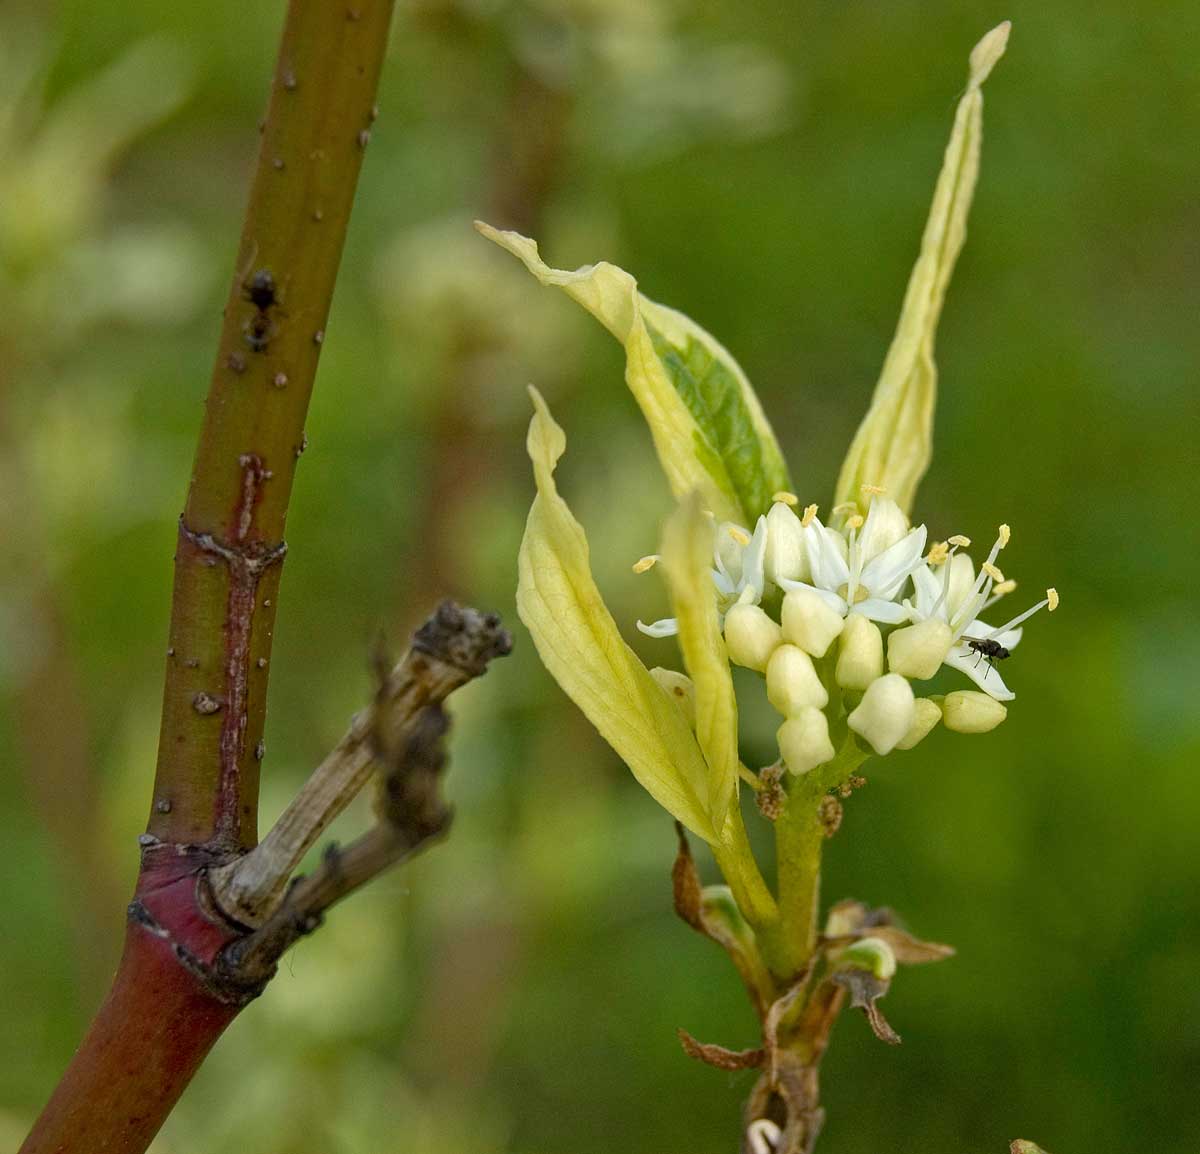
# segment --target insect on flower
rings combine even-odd
[[[991,668],[995,661],[1007,659],[1011,656],[1011,652],[998,641],[992,638],[979,639],[971,638],[965,641],[967,647],[980,655],[980,660],[985,659]]]

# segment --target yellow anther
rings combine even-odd
[[[632,567],[634,573],[640,574],[652,569],[659,559],[659,555],[647,555],[638,560]]]
[[[992,578],[996,583],[1003,583],[1005,580],[1003,573],[995,565],[985,561],[981,566],[982,571]]]
[[[738,544],[744,547],[750,544],[751,537],[738,526],[730,525],[728,529],[729,536]]]
[[[959,547],[966,548],[971,545],[971,539],[961,534],[957,534],[948,538],[947,544]]]
[[[949,549],[947,543],[943,542],[936,542],[931,548],[926,558],[927,563],[931,565],[940,565],[945,563],[949,555]]]
[[[1008,524],[1001,524],[998,530],[1000,547],[1003,548],[1007,546],[1011,537],[1011,530]]]
[[[1014,591],[1017,587],[1017,582],[1012,579],[1007,579],[995,585],[992,591],[994,596],[1004,596]]]
[[[844,514],[852,515],[858,512],[858,506],[857,502],[844,502],[833,507],[831,511],[832,515],[836,516]]]
[[[782,503],[791,507],[798,505],[799,499],[796,494],[789,491],[780,490],[772,495],[772,502],[777,503]]]
[[[886,493],[886,488],[880,485],[868,484],[861,485],[861,492],[868,495],[882,495]]]
[[[858,530],[864,523],[864,517],[858,514],[855,514],[848,518],[847,523],[848,528]]]
[[[1052,612],[1058,608],[1059,602],[1059,596],[1055,588],[1048,588],[1046,592],[1048,604],[1048,611]]]
[[[801,521],[803,527],[810,525],[815,518],[818,512],[818,505],[814,503],[807,506],[804,511]]]

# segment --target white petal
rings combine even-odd
[[[942,578],[927,565],[923,565],[914,570],[912,575],[916,594],[916,608],[922,616],[929,616],[942,590]]]
[[[921,525],[873,559],[862,572],[861,583],[874,594],[893,599],[900,591],[905,579],[918,563],[924,551],[927,535],[926,527]]]
[[[740,582],[743,572],[743,557],[746,546],[739,542],[743,539],[751,541],[751,534],[741,526],[727,521],[718,525],[715,537],[715,560],[718,568],[723,570],[735,584]]]
[[[871,620],[891,624],[896,624],[910,621],[908,608],[895,602],[877,598],[869,598],[853,606],[853,612],[861,614]]]
[[[975,571],[970,556],[958,551],[947,563],[951,566],[949,592],[947,597],[948,617],[952,619],[957,615],[968,598],[974,585]]]
[[[833,591],[803,582],[785,579],[781,579],[780,585],[785,591],[800,590],[807,590],[819,595],[826,604],[844,617],[850,609],[847,602],[839,595]]]
[[[909,530],[908,520],[897,504],[888,498],[876,495],[871,502],[866,519],[857,539],[860,554],[867,563],[902,539]]]
[[[636,623],[637,629],[646,635],[657,638],[662,638],[676,635],[678,631],[677,619],[669,618],[646,624],[639,619]]]
[[[945,664],[965,674],[982,689],[996,700],[1005,701],[1014,699],[1015,695],[1006,686],[999,672],[973,651],[962,647],[956,647],[945,659]]]
[[[749,545],[745,547],[742,555],[740,584],[742,588],[753,588],[757,595],[755,600],[761,599],[764,585],[764,561],[767,542],[767,522],[765,516],[759,516]]]
[[[816,519],[806,527],[806,545],[813,584],[829,590],[836,590],[849,581],[849,569],[847,563],[845,538],[826,528]]]
[[[737,590],[736,585],[723,570],[713,569],[712,574],[714,583],[719,593],[726,597],[735,597]]]

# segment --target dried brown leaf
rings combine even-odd
[[[736,1051],[714,1044],[701,1043],[683,1028],[679,1028],[677,1032],[682,1048],[688,1056],[720,1069],[734,1071],[761,1067],[765,1060],[765,1051],[759,1048]]]

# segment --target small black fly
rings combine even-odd
[[[992,638],[984,638],[982,639],[966,639],[965,643],[968,648],[976,652],[979,656],[979,660],[986,660],[989,667],[993,667],[995,661],[1004,660],[1011,656],[1011,651]]]

